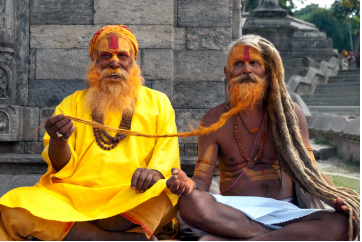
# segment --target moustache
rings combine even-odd
[[[257,82],[258,80],[258,79],[255,75],[251,74],[243,74],[234,78],[232,78],[230,83],[236,84],[240,84],[246,80],[250,80],[252,82]]]
[[[118,76],[116,77],[123,79],[128,79],[128,72],[126,70],[117,68],[116,69],[112,68],[108,68],[104,70],[103,70],[101,74],[102,79],[105,78]]]

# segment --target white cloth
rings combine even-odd
[[[251,219],[260,223],[269,228],[274,229],[279,229],[283,227],[276,225],[288,221],[306,216],[312,213],[321,210],[319,209],[302,209],[295,205],[289,202],[292,199],[279,200],[268,198],[252,196],[227,196],[217,195],[211,194],[216,198],[217,202],[227,205],[239,210],[244,214]],[[190,227],[196,235],[200,237],[207,233],[194,227],[190,225]]]

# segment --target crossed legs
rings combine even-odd
[[[181,197],[179,204],[180,213],[185,222],[206,232],[209,234],[200,239],[209,240],[218,240],[225,239],[230,240],[234,239],[253,240],[348,240],[348,218],[346,215],[330,211],[318,211],[302,218],[287,222],[280,225],[284,228],[277,230],[273,230],[268,228],[257,222],[251,220],[240,211],[229,206],[217,202],[215,198],[210,194],[195,190],[190,195]]]

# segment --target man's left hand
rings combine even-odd
[[[144,168],[137,168],[132,177],[131,182],[131,188],[132,190],[136,190],[136,192],[141,192],[141,193],[152,187],[159,179],[164,179],[163,175],[158,171],[156,170]]]
[[[345,205],[343,205],[343,202],[341,198],[336,198],[338,199],[333,199],[333,206],[336,212],[338,212],[345,213],[348,217],[349,213],[349,208]],[[354,214],[352,217],[353,221],[355,218]]]

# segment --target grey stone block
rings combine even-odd
[[[13,150],[13,143],[11,142],[0,142],[0,153],[11,153]]]
[[[232,27],[187,27],[187,49],[192,50],[225,50],[230,43],[232,39]]]
[[[328,147],[330,148],[323,148],[319,150],[319,159],[323,160],[327,160],[327,159],[336,155],[337,153],[337,148],[333,147]]]
[[[240,0],[233,0],[233,6],[232,4],[233,10],[241,10],[242,8],[242,1]]]
[[[221,0],[217,1],[211,0],[178,0],[178,26],[227,26],[232,27],[232,0]]]
[[[25,175],[15,175],[11,177],[9,184],[7,188],[7,191],[9,191],[15,188],[26,186],[33,186],[37,183],[38,183],[42,175],[40,174],[29,174]]]
[[[181,28],[175,27],[174,30],[174,50],[186,50],[186,28]]]
[[[21,107],[17,106],[0,105],[0,141],[21,141],[21,111]]]
[[[30,165],[39,164],[45,164],[47,163],[43,160],[41,155],[39,154],[21,154],[7,153],[5,154],[1,154],[0,157],[0,164],[26,164]],[[1,174],[1,169],[0,172]]]
[[[170,49],[144,49],[142,52],[142,68],[143,74],[145,78],[154,79],[166,79],[171,80],[172,78],[173,71],[172,66],[173,66],[172,57],[172,50]]]
[[[226,54],[222,51],[174,51],[174,81],[221,81],[224,76],[223,69],[225,65]]]
[[[83,80],[88,68],[91,63],[88,53],[88,49],[37,49],[36,66],[36,79],[47,79],[60,80],[79,79]]]
[[[158,0],[147,0],[149,1],[137,0],[130,1],[122,0],[94,0],[94,24],[132,24],[155,25],[159,24],[168,25],[173,25],[173,0],[166,0],[162,1]]]
[[[21,127],[22,133],[21,140],[24,141],[34,141],[38,139],[38,135],[34,133],[39,124],[39,111],[40,111],[38,107],[22,107],[21,110],[22,110],[21,121]]]
[[[29,83],[29,106],[47,107],[51,107],[56,106],[66,97],[72,94],[78,90],[82,90],[86,88],[86,82],[79,80],[37,80]]]
[[[152,84],[152,89],[159,91],[166,94],[171,101],[171,90],[172,82],[169,80],[154,80]]]
[[[93,20],[93,0],[76,0],[78,1],[70,0],[37,0],[35,1],[30,1],[30,21],[31,25],[53,24],[57,25],[68,24],[92,24]]]
[[[232,10],[232,39],[234,40],[238,39],[242,36],[241,31],[242,33],[241,24],[241,10]]]
[[[190,127],[190,126],[195,129],[198,129],[201,119],[207,112],[210,109],[175,109],[176,118],[176,122],[178,133],[185,132],[189,132],[193,130]],[[197,145],[193,148],[190,148],[190,144],[197,144],[197,140],[197,136],[193,136],[195,137],[179,138],[180,148],[180,155],[188,156],[195,155],[197,156]],[[183,148],[182,145],[186,145]],[[175,104],[172,105],[175,107]]]
[[[13,175],[11,174],[0,174],[0,197],[4,195],[6,192],[11,179]]]
[[[198,144],[196,143],[181,143],[180,141],[179,148],[180,156],[198,156]]]
[[[25,150],[24,148],[25,153],[32,154],[41,154],[44,148],[44,146],[43,142],[25,142]]]
[[[40,113],[40,122],[43,122],[43,120],[49,117],[53,116],[55,109],[56,108],[41,108]],[[44,137],[46,130],[45,132],[44,124],[39,130],[39,141],[43,141],[43,137]]]
[[[36,76],[36,49],[30,49],[29,54],[29,81],[31,81],[35,80]]]
[[[18,142],[14,144],[13,147],[13,151],[14,153],[23,154],[24,152],[24,142]]]
[[[42,174],[46,173],[48,165],[47,167],[47,165],[44,161],[43,164],[28,164],[0,163],[0,174]]]
[[[31,48],[82,48],[87,49],[89,45],[89,42],[93,36],[104,25],[62,25],[57,27],[46,25],[39,25],[37,26],[31,26],[30,30],[31,36],[30,42]],[[139,44],[139,48],[172,48],[172,26],[168,25],[126,25],[134,34]]]

